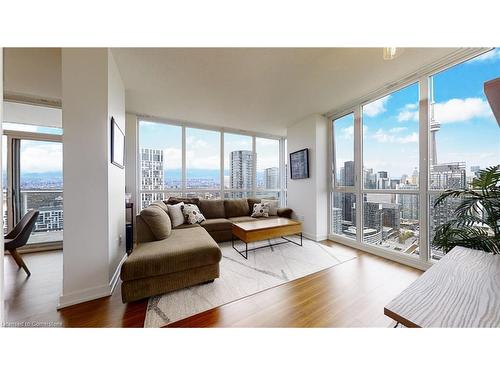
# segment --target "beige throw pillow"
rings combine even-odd
[[[161,240],[166,238],[170,236],[172,228],[171,220],[166,212],[160,208],[156,206],[149,206],[140,212],[140,216],[146,223],[150,229],[154,236],[156,240]]]
[[[278,206],[278,200],[266,199],[261,199],[261,203],[265,203],[269,204],[269,216],[277,216]]]
[[[168,210],[168,214],[170,217],[172,223],[172,227],[174,228],[183,224],[185,220],[182,208],[183,210],[184,202],[183,204],[182,202],[174,205],[168,205],[167,203]]]

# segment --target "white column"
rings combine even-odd
[[[64,183],[64,212],[65,216],[63,270],[63,291],[58,307],[62,307],[109,295],[116,280],[116,268],[125,252],[124,235],[125,210],[124,206],[125,176],[124,170],[110,164],[110,120],[112,115],[120,127],[125,131],[124,89],[111,53],[108,49],[64,48],[62,52],[62,83]]]
[[[0,265],[1,263],[0,272],[0,328],[5,320],[4,309],[4,300],[3,296],[4,286],[4,242],[3,236],[0,236]],[[3,127],[2,129],[3,119],[3,50],[4,49],[0,48],[0,132],[3,133]],[[3,229],[3,197],[0,201],[0,209],[1,217],[0,221]],[[2,142],[0,142],[0,165],[2,165]],[[0,190],[4,191],[3,190],[2,182],[0,179]]]

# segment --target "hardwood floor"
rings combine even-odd
[[[393,321],[383,315],[383,307],[422,273],[418,270],[326,240],[324,245],[333,246],[358,257],[342,264],[213,309],[171,324],[169,327],[388,327],[393,325]],[[147,301],[126,304],[122,304],[119,284],[112,296],[84,303],[57,311],[56,308],[62,285],[62,251],[49,252],[22,255],[33,273],[29,280],[9,256],[5,257],[5,290],[7,320],[12,323],[25,321],[48,323],[52,326],[79,327],[143,327]]]
[[[33,274],[27,279],[23,269],[19,270],[13,259],[9,256],[5,255],[5,285],[4,290],[5,306],[8,325],[13,326],[22,326],[22,322],[34,323],[38,326],[65,327],[143,327],[147,304],[146,300],[135,303],[123,304],[121,300],[120,289],[120,284],[118,284],[112,296],[65,308],[57,312],[57,305],[62,289],[62,251],[55,251],[24,254],[23,258]]]

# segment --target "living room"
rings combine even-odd
[[[499,242],[498,191],[500,176],[500,51],[497,40],[469,39],[414,42],[410,39],[381,37],[371,43],[338,39],[328,43],[318,34],[303,43],[293,39],[271,42],[260,39],[238,43],[222,40],[157,39],[140,46],[150,36],[147,27],[140,39],[73,40],[42,42],[32,31],[2,43],[2,167],[4,235],[2,257],[2,331],[29,332],[28,327],[188,328],[382,328],[390,342],[398,335],[411,342],[416,336],[401,327],[464,328],[499,327],[500,313],[496,307]],[[149,329],[162,341],[162,335],[184,335]],[[360,329],[358,340],[370,337],[370,331]],[[439,333],[438,339],[449,343],[449,333]],[[259,330],[265,339],[277,331]],[[101,35],[117,35],[117,31],[103,31]]]

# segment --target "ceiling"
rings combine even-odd
[[[396,60],[382,60],[382,48],[182,48],[113,48],[112,50],[126,88],[126,111],[168,119],[282,135],[286,135],[286,127],[313,113],[324,113],[347,104],[358,98],[407,75],[455,51],[455,48],[406,48]],[[23,93],[30,90],[30,82],[39,78],[40,84],[30,91],[37,96],[56,98],[61,96],[60,70],[60,49],[33,49],[29,52],[5,50],[5,91]],[[16,64],[14,57],[23,57],[31,60],[22,64]]]

